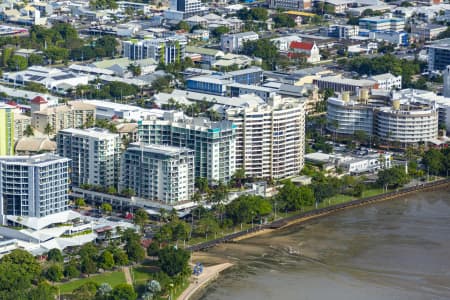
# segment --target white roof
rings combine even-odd
[[[50,225],[58,223],[62,223],[81,217],[80,213],[70,210],[65,211],[53,214],[43,217],[34,217],[18,216],[8,215],[5,217],[9,220],[22,225],[28,228],[37,230],[42,229]]]

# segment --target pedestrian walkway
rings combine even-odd
[[[178,300],[187,300],[194,295],[195,291],[196,292],[207,285],[211,281],[217,278],[220,272],[232,266],[232,263],[224,263],[217,265],[203,268],[203,272],[198,276],[191,275],[191,282],[187,289],[183,291],[183,292],[178,298]]]
[[[132,277],[131,274],[130,267],[126,266],[127,267],[123,267],[123,270],[127,284],[132,285],[133,285]]]

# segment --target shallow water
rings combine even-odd
[[[226,272],[215,282],[209,286],[199,298],[208,300],[255,299],[328,299],[339,300],[364,299],[368,300],[377,299],[450,299],[450,189],[437,191],[420,193],[400,199],[345,211],[301,225],[242,241],[237,244],[227,244],[211,249],[208,254],[234,262],[236,266]]]

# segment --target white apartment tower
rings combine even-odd
[[[155,201],[160,201],[166,204],[176,204],[177,202],[190,200],[194,192],[195,173],[194,164],[194,150],[183,148],[151,144],[147,144],[131,143],[123,155],[121,168],[119,190],[131,189],[135,192],[137,197],[143,198]]]
[[[236,131],[236,169],[244,169],[247,176],[262,178],[272,178],[277,179],[291,176],[298,175],[304,165],[305,127],[305,117],[304,104],[292,99],[282,99],[277,96],[269,100],[268,104],[252,106],[244,108],[229,109],[227,112],[227,119],[237,126]]]
[[[7,221],[6,216],[42,217],[67,210],[68,208],[69,170],[69,159],[60,157],[56,155],[47,153],[33,156],[8,156],[0,157],[0,210],[1,224],[6,225]]]
[[[98,128],[82,129],[71,128],[71,129],[60,130],[57,135],[57,148],[58,154],[71,159],[71,173],[72,185],[79,187],[84,184],[95,185],[99,185],[105,187],[117,187],[119,169],[121,140],[118,134],[111,133],[106,130]]]

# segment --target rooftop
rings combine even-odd
[[[117,134],[109,132],[107,129],[99,128],[77,129],[79,128],[68,128],[70,129],[64,129],[59,131],[62,133],[71,133],[72,135],[76,135],[87,136],[98,139],[114,138],[117,137]]]
[[[133,150],[137,150],[154,153],[167,156],[172,156],[184,154],[188,154],[193,155],[193,150],[188,148],[170,146],[164,145],[136,143],[130,143],[128,149]]]
[[[51,163],[59,161],[62,162],[68,162],[69,159],[53,154],[49,153],[41,154],[30,156],[0,156],[0,163],[5,163],[13,165],[20,165],[29,166],[33,165],[38,166],[44,166]]]

